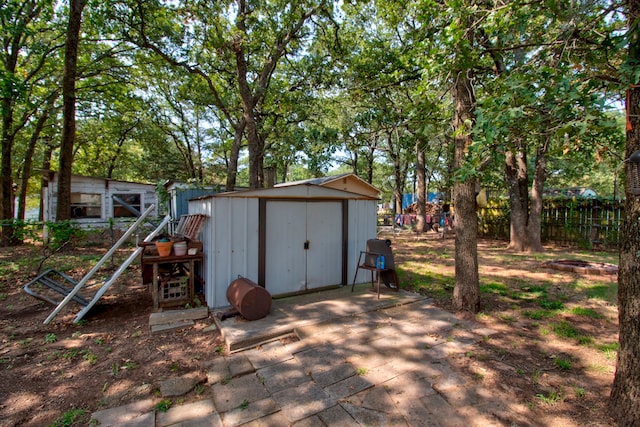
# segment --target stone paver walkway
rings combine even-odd
[[[520,418],[516,409],[477,382],[466,380],[452,369],[446,358],[450,353],[463,354],[484,337],[495,333],[472,322],[461,321],[448,312],[438,309],[425,299],[405,305],[338,318],[319,324],[303,326],[295,330],[301,340],[287,344],[276,341],[212,361],[207,369],[208,385],[212,387],[213,398],[173,407],[166,412],[156,412],[151,399],[120,407],[95,412],[92,416],[102,426],[198,426],[251,427],[274,426],[478,426],[529,425],[527,421]]]

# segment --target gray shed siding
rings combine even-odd
[[[209,307],[216,308],[229,305],[226,296],[226,290],[229,284],[240,275],[257,283],[258,277],[258,251],[259,247],[258,220],[258,199],[250,198],[218,197],[214,200],[210,198],[190,201],[190,213],[203,213],[210,216],[201,234],[204,257],[202,276],[205,282],[205,296]]]
[[[202,276],[205,282],[205,294],[209,308],[219,308],[228,306],[226,291],[231,282],[241,275],[259,284],[260,240],[259,232],[260,214],[260,200],[255,193],[248,193],[250,197],[243,197],[231,192],[229,196],[222,194],[200,199],[192,199],[189,204],[189,213],[202,213],[210,216],[201,235],[205,260],[203,264]],[[376,237],[376,218],[377,200],[360,197],[336,190],[312,189],[307,194],[311,197],[302,197],[299,189],[285,190],[291,193],[290,200],[303,202],[313,199],[323,193],[333,200],[338,196],[347,199],[347,214],[346,285],[350,285],[355,273],[359,252],[365,248],[366,240]],[[266,195],[282,197],[282,190],[264,190]],[[369,278],[366,272],[360,272],[357,283],[367,282]]]

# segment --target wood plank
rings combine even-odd
[[[182,310],[173,310],[155,313],[151,313],[149,320],[149,326],[167,324],[187,320],[195,320],[207,318],[209,314],[208,307],[201,307]]]

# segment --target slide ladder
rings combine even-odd
[[[49,316],[45,319],[44,324],[49,324],[58,313],[72,300],[77,300],[76,294],[80,291],[100,268],[115,252],[137,229],[145,220],[146,217],[154,210],[155,206],[151,204],[122,236],[84,277],[70,290],[66,290],[63,292],[66,296],[57,306]],[[73,322],[78,322],[97,302],[126,269],[137,257],[145,248],[138,247],[120,266],[107,281],[103,284],[90,301],[86,301],[86,303],[81,303],[84,307],[77,315]],[[149,242],[153,240],[171,220],[171,216],[167,215],[154,231],[145,238],[144,242]]]

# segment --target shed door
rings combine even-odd
[[[338,202],[303,202],[269,201],[266,203],[265,288],[273,295],[302,291],[342,283],[342,204]]]

